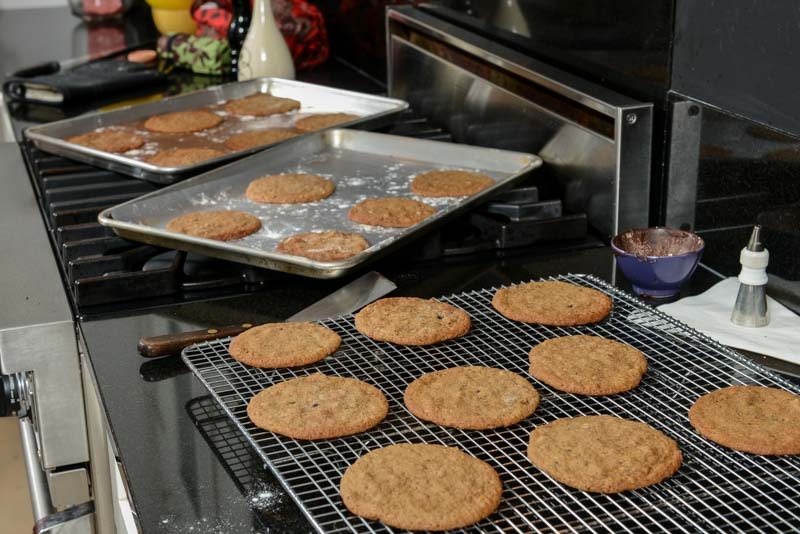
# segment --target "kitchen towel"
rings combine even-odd
[[[724,345],[774,357],[800,365],[800,317],[770,297],[766,297],[770,321],[767,326],[755,328],[742,327],[733,324],[730,319],[740,283],[736,277],[730,277],[718,283],[700,295],[684,298],[676,302],[659,306],[659,310],[685,323]]]

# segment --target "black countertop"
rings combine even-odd
[[[135,349],[140,337],[250,321],[254,323],[280,321],[343,285],[346,280],[312,284],[300,278],[251,294],[217,300],[172,306],[135,315],[81,322],[94,373],[143,532],[206,532],[295,531],[309,528],[287,496],[210,399],[202,384],[189,373],[177,356],[145,361]],[[427,262],[410,269],[394,270],[390,264],[379,264],[376,268],[399,285],[394,295],[432,297],[570,272],[594,274],[611,282],[613,258],[608,247],[595,246],[573,251],[532,249],[506,257],[463,258],[446,262]]]

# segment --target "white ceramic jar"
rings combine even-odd
[[[250,26],[240,53],[238,69],[238,81],[261,77],[272,77],[294,79],[295,71],[291,54],[283,36],[276,24],[269,0],[256,0],[254,3]]]

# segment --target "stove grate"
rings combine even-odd
[[[95,168],[89,165],[41,151],[26,141],[22,146],[40,205],[57,251],[60,265],[76,306],[81,312],[121,303],[134,306],[161,298],[180,300],[205,297],[208,291],[227,293],[251,290],[260,282],[274,279],[273,273],[253,275],[253,268],[243,266],[231,274],[231,268],[219,268],[220,262],[192,254],[192,260],[209,266],[200,277],[191,272],[194,267],[185,265],[186,254],[119,238],[97,222],[97,216],[102,210],[158,189],[157,185],[115,172]],[[450,134],[408,109],[384,132],[425,139],[452,141]],[[161,261],[158,256],[170,256]]]
[[[78,311],[87,315],[119,310],[120,305],[132,308],[254,291],[283,274],[247,266],[235,268],[219,266],[228,263],[192,253],[188,262],[186,254],[120,238],[96,221],[102,210],[157,189],[155,184],[46,153],[25,142],[22,146],[37,194],[66,282]],[[587,237],[587,218],[585,214],[562,214],[558,200],[541,200],[506,198],[500,212],[493,213],[480,209],[434,233],[408,256],[411,261],[479,253],[488,250],[524,247],[543,241],[579,242]],[[389,134],[448,142],[454,142],[450,134],[413,110],[406,110],[395,122],[380,131]]]
[[[556,328],[512,322],[495,312],[490,303],[496,287],[443,298],[470,313],[474,328],[464,337],[428,347],[404,347],[369,339],[354,330],[352,315],[322,322],[342,335],[342,346],[336,354],[313,366],[297,369],[265,370],[244,366],[227,354],[228,338],[186,348],[183,358],[257,450],[320,533],[353,530],[361,532],[392,531],[379,523],[359,518],[345,510],[337,487],[345,469],[367,451],[398,442],[425,442],[456,446],[496,467],[504,486],[503,500],[497,512],[476,526],[485,531],[666,531],[675,532],[718,531],[792,531],[800,528],[800,456],[765,457],[741,453],[721,447],[695,434],[685,415],[693,402],[704,393],[732,384],[754,384],[778,387],[798,393],[799,388],[706,337],[592,276],[569,275],[556,278],[601,290],[614,298],[614,310],[608,319],[599,324],[572,328]],[[594,414],[610,414],[647,423],[679,441],[685,462],[673,477],[655,486],[613,495],[592,494],[568,488],[550,479],[530,463],[525,454],[530,430],[558,418]],[[315,372],[360,378],[379,387],[389,399],[389,415],[378,427],[356,436],[316,442],[291,440],[259,429],[248,420],[245,407],[252,396],[270,384]],[[522,423],[507,428],[484,431],[450,429],[416,419],[401,402],[406,385],[424,373],[459,365],[487,365],[509,369],[529,378],[542,396],[538,411]],[[586,333],[623,341],[645,352],[650,366],[639,388],[613,396],[589,397],[560,393],[527,375],[529,349],[549,337]]]

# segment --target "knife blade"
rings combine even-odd
[[[321,320],[351,313],[387,294],[397,288],[394,283],[377,272],[370,271],[288,318],[286,322],[308,322]],[[145,358],[156,358],[180,353],[186,347],[193,344],[229,336],[234,336],[252,327],[250,323],[235,325],[218,328],[212,328],[187,332],[146,337],[139,340],[138,352]]]

